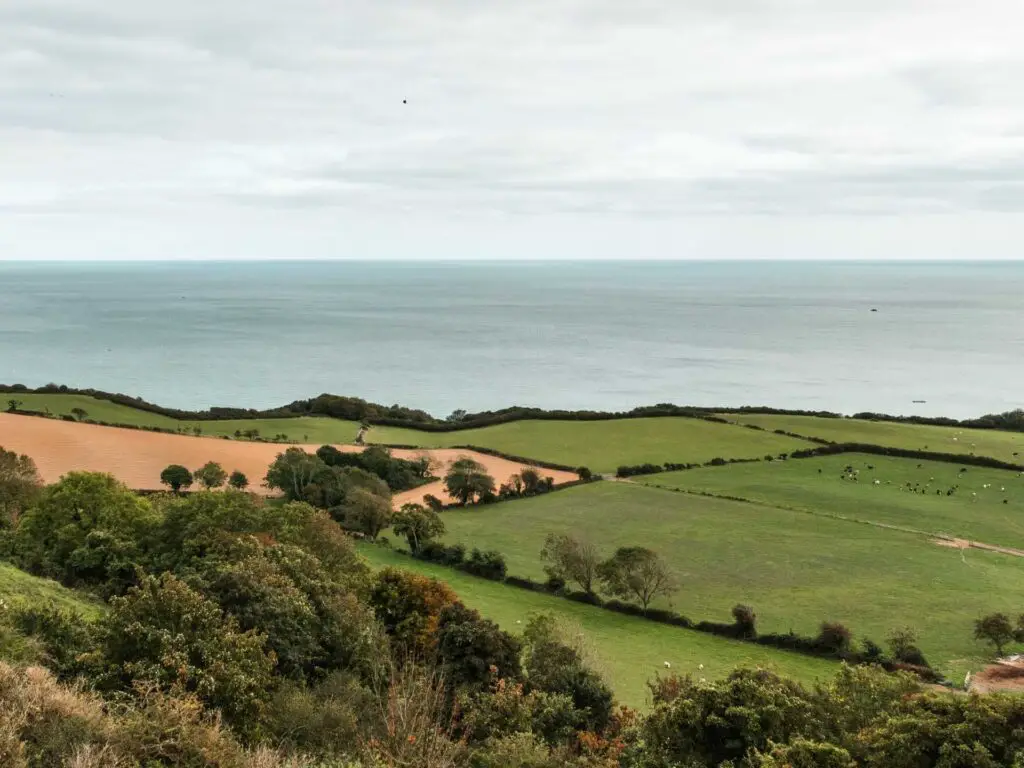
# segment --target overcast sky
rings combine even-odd
[[[1021,258],[1024,249],[1024,2],[1015,0],[396,0],[0,0],[0,258],[561,258]]]

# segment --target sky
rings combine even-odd
[[[1006,259],[1024,255],[1024,4],[1017,0],[371,0],[1,0],[0,5],[0,259],[207,259],[356,258],[360,259],[751,258]]]

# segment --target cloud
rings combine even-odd
[[[758,243],[728,223],[769,216],[764,232],[809,232],[807,218],[827,217],[840,234],[868,227],[897,227],[884,219],[924,216],[919,237],[941,249],[959,220],[997,215],[1017,225],[1024,208],[1024,54],[1018,42],[1024,7],[1014,0],[980,0],[969,7],[946,0],[699,0],[695,2],[584,0],[473,1],[187,0],[165,5],[118,0],[6,0],[0,6],[0,214],[8,218],[4,256],[179,254],[150,244],[176,242],[183,227],[193,234],[182,247],[215,256],[227,239],[242,253],[272,256],[269,210],[277,233],[299,230],[328,257],[356,230],[368,257],[403,255],[374,245],[374,221],[382,242],[397,242],[386,230],[415,211],[425,256],[463,250],[480,254],[479,239],[509,240],[535,250],[546,242],[588,241],[586,229],[622,232],[621,243],[649,230],[655,243],[680,243],[692,235],[709,256],[793,247],[789,234]],[[1014,255],[1011,227],[993,243],[998,255]],[[83,235],[104,226],[103,249],[82,247]],[[38,219],[60,219],[59,227],[40,225]],[[693,255],[665,246],[661,254]]]

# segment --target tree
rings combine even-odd
[[[84,420],[88,415],[86,410],[80,407],[73,407],[70,412],[78,421]]]
[[[392,524],[395,533],[406,537],[411,551],[414,555],[419,552],[425,544],[445,533],[445,526],[437,512],[417,504],[405,504],[393,515]]]
[[[1007,615],[1002,613],[994,613],[976,620],[973,638],[990,642],[995,646],[997,655],[1002,656],[1005,645],[1014,639],[1015,634],[1013,625]]]
[[[676,579],[657,553],[649,549],[641,547],[626,547],[618,549],[614,555],[598,567],[598,575],[609,593],[624,599],[636,599],[640,601],[645,614],[650,604],[656,597],[671,595],[677,588]]]
[[[581,481],[589,481],[593,479],[593,473],[591,469],[586,466],[580,466],[575,470],[577,475]]]
[[[479,613],[458,602],[443,609],[440,613],[437,632],[438,654],[446,680],[458,687],[465,686],[482,690],[493,678],[518,678],[521,674],[520,650],[522,645],[518,639],[500,629],[494,622],[482,618]]]
[[[457,596],[444,582],[395,568],[385,568],[378,575],[370,596],[370,601],[378,620],[392,639],[400,653],[411,654],[421,659],[429,659],[436,649],[439,618],[442,610],[458,602]]]
[[[99,622],[103,687],[130,691],[134,680],[154,683],[167,690],[177,687],[196,694],[211,707],[222,710],[227,720],[242,732],[251,732],[257,724],[272,686],[273,654],[266,651],[264,636],[252,631],[240,632],[235,618],[223,615],[218,606],[169,573],[159,578],[148,577],[124,597],[111,599],[110,610]]]
[[[7,451],[0,447],[0,527],[17,524],[19,518],[38,497],[42,487],[42,481],[34,462],[29,456]]]
[[[17,412],[24,402],[19,400],[14,399],[10,399],[8,402],[8,412],[13,413]]]
[[[168,486],[174,493],[178,493],[183,489],[189,488],[192,484],[194,479],[192,473],[185,467],[181,465],[173,464],[165,468],[161,473],[160,477],[161,483]]]
[[[546,563],[544,569],[549,578],[577,584],[587,594],[594,594],[594,585],[598,578],[598,570],[601,563],[597,548],[589,542],[566,535],[548,534],[540,554],[541,561]]]
[[[489,494],[493,494],[495,490],[495,481],[486,471],[483,465],[470,457],[462,457],[453,462],[444,479],[445,490],[454,498],[464,505]]]
[[[249,481],[246,475],[239,470],[235,469],[230,475],[228,479],[228,486],[237,490],[244,490],[249,486]]]
[[[752,607],[742,604],[738,604],[732,608],[732,614],[739,637],[746,638],[752,638],[756,637],[756,615]]]
[[[227,478],[227,473],[219,463],[213,461],[209,461],[194,473],[194,479],[200,483],[205,489],[210,490],[222,486],[225,482]]]
[[[535,495],[539,492],[543,485],[543,480],[539,472],[535,468],[527,467],[522,470],[519,474],[523,485],[523,493],[526,495]]]
[[[325,467],[324,463],[317,456],[309,454],[299,448],[292,447],[277,456],[275,460],[269,467],[265,477],[265,485],[269,488],[282,491],[290,501],[305,500],[305,490]]]
[[[348,494],[343,509],[343,519],[346,527],[361,532],[371,539],[376,539],[380,532],[389,525],[391,518],[391,505],[388,499],[361,488],[358,488]]]
[[[85,472],[70,472],[58,482],[45,488],[36,503],[22,516],[15,535],[14,546],[16,557],[24,568],[74,585],[82,582],[94,583],[113,577],[123,578],[123,567],[138,559],[139,542],[148,536],[157,525],[158,519],[149,501],[138,496],[111,475]],[[117,575],[108,571],[116,568]]]

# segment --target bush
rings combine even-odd
[[[490,551],[482,552],[475,547],[471,553],[470,557],[459,566],[460,569],[470,574],[497,581],[501,581],[506,577],[507,567],[504,557],[498,551]]]
[[[616,476],[621,478],[659,473],[665,470],[662,465],[648,463],[637,465],[624,465],[617,467]]]
[[[841,655],[849,650],[852,634],[849,629],[839,622],[822,622],[816,643],[823,652],[837,655]]]

